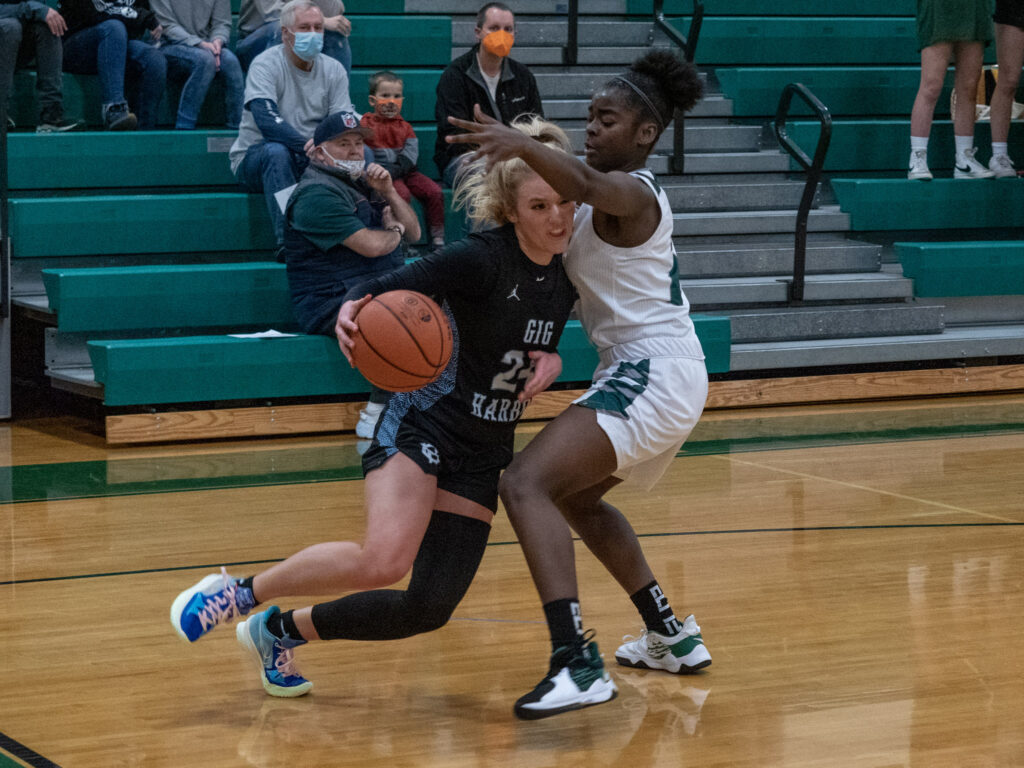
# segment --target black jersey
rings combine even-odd
[[[511,443],[515,426],[526,404],[517,400],[530,370],[530,350],[554,352],[577,295],[557,254],[546,267],[534,263],[521,250],[511,224],[499,228],[475,234],[392,272],[360,284],[347,295],[347,300],[398,289],[414,290],[432,296],[445,307],[453,326],[454,347],[450,363],[437,381],[413,393],[397,393],[391,398],[425,413],[436,426],[466,444],[483,447]]]

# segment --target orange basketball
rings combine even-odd
[[[360,330],[353,335],[352,357],[354,363],[362,375],[372,384],[381,389],[396,392],[412,391],[435,381],[440,375],[449,361],[453,347],[452,331],[446,315],[434,301],[420,293],[407,290],[395,290],[375,296],[362,308],[355,319]]]

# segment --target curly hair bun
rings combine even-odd
[[[680,60],[673,52],[665,50],[656,50],[650,52],[633,62],[628,71],[650,80],[670,106],[686,112],[693,108],[702,96],[703,87],[695,67],[691,63]]]

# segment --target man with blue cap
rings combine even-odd
[[[345,110],[328,115],[315,130],[309,165],[286,203],[283,249],[295,315],[305,333],[333,335],[338,311],[349,288],[369,277],[401,267],[404,262],[403,240],[414,242],[420,238],[420,224],[414,211],[399,195],[387,170],[375,163],[364,163],[364,139],[372,130],[361,125],[358,114]],[[357,435],[370,438],[387,395],[375,391],[357,426]]]

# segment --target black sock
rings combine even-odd
[[[670,636],[678,634],[682,629],[657,581],[655,580],[631,595],[631,599],[639,612],[647,630]]]
[[[573,597],[551,601],[543,606],[550,633],[553,652],[562,647],[578,645],[582,637],[582,622],[579,601]]]
[[[305,640],[299,632],[294,621],[293,611],[289,610],[278,614],[270,618],[267,623],[267,629],[276,638],[281,639],[286,636],[294,640]]]

